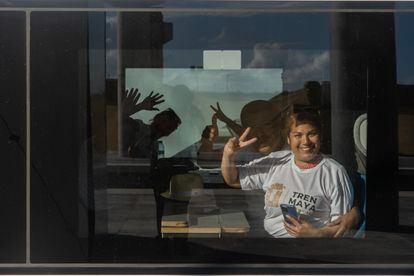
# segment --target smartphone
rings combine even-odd
[[[299,219],[299,217],[295,207],[292,205],[286,204],[282,204],[280,205],[282,212],[283,216],[286,222],[291,223],[287,219],[288,214],[290,217],[296,218],[294,219]]]

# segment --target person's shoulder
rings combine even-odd
[[[342,164],[341,164],[337,161],[331,157],[327,156],[328,155],[323,155],[324,161],[323,166],[327,167],[334,170],[345,170]]]
[[[235,160],[237,164],[245,164],[257,159],[262,159],[260,158],[266,157],[262,154],[251,150],[246,150],[244,149],[236,153]],[[221,152],[222,154],[222,151]]]
[[[134,119],[134,121],[137,126],[140,132],[141,131],[146,132],[150,131],[150,127],[151,127],[150,125],[145,123],[140,119]]]
[[[266,160],[266,161],[276,165],[277,164],[284,164],[288,162],[290,162],[289,161],[293,155],[293,153],[289,150],[282,150],[280,151],[272,152],[262,159]]]
[[[129,123],[137,125],[145,125],[145,124],[142,120],[137,118],[133,118],[129,116],[123,118],[123,123]]]
[[[292,156],[292,152],[289,150],[282,150],[278,151],[272,152],[266,157],[270,158],[277,159],[283,159],[288,158]]]
[[[291,152],[289,151],[279,151],[275,152],[272,152],[267,155],[260,157],[251,161],[247,164],[245,165],[250,166],[255,166],[261,164],[261,165],[266,164],[273,164],[282,162],[285,160],[289,160],[290,155],[291,157]]]

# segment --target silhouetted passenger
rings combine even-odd
[[[181,121],[177,114],[171,109],[167,109],[155,115],[150,124],[146,124],[138,119],[133,119],[129,116],[142,110],[159,110],[155,106],[165,101],[162,99],[163,95],[157,93],[153,96],[153,92],[142,101],[143,102],[137,103],[140,96],[137,89],[131,89],[127,94],[123,103],[123,152],[124,156],[136,158],[156,158],[158,151],[158,139],[168,136],[177,129],[181,122]]]

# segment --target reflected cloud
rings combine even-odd
[[[287,56],[283,50],[283,44],[277,43],[259,43],[254,46],[253,53],[253,59],[248,63],[247,68],[266,68],[281,67],[286,61]]]
[[[246,67],[251,68],[283,68],[284,72],[283,77],[284,89],[289,90],[295,90],[301,88],[304,82],[311,80],[321,81],[329,79],[329,50],[296,50],[288,49],[287,45],[275,42],[277,43],[259,43],[254,46],[253,57]]]
[[[329,69],[329,53],[330,52],[326,51],[318,55],[307,56],[303,55],[295,55],[295,59],[297,57],[298,65],[297,67],[286,69],[286,77],[285,81],[288,83],[294,83],[298,80],[317,80],[322,81],[321,77],[326,76]]]

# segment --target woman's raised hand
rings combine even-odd
[[[249,146],[257,141],[256,137],[249,139],[247,139],[249,132],[250,134],[251,129],[249,126],[242,134],[239,138],[234,137],[229,139],[224,148],[224,150],[223,154],[229,157],[233,156],[236,152],[240,150]]]

